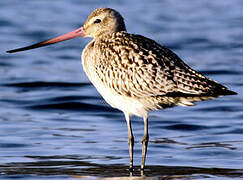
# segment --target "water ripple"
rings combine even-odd
[[[24,88],[47,88],[49,87],[54,88],[58,88],[75,87],[81,87],[89,85],[89,83],[76,83],[60,82],[47,82],[38,81],[34,82],[29,82],[13,83],[3,84],[1,85],[9,87]]]

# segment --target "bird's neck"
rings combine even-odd
[[[126,32],[126,28],[125,30],[117,31],[110,31],[101,33],[94,37],[94,40],[97,40],[111,37],[112,35],[120,32]]]

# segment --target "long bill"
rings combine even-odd
[[[82,26],[81,28],[79,28],[73,31],[62,35],[57,37],[40,42],[29,46],[24,47],[11,50],[8,50],[7,53],[12,53],[28,50],[37,48],[45,46],[56,43],[67,40],[79,37],[82,37],[86,35],[84,30]]]

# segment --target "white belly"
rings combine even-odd
[[[86,47],[83,51],[82,56],[82,62],[83,68],[85,72],[89,79],[95,87],[97,90],[105,100],[105,101],[113,107],[118,109],[129,115],[136,115],[142,117],[146,116],[147,115],[147,111],[145,107],[143,105],[138,99],[126,96],[119,95],[119,94],[115,92],[112,88],[106,86],[100,79],[96,73],[95,65],[95,58],[92,56],[96,55],[96,51],[92,51],[92,40]]]
[[[110,105],[114,108],[116,108],[122,111],[127,114],[132,115],[136,115],[142,117],[146,114],[147,114],[147,112],[139,100],[132,98],[124,96],[122,96],[113,91],[111,88],[105,86],[103,82],[102,82],[93,74],[87,73],[88,72],[86,68],[84,66],[84,69],[88,77],[97,90],[109,105]]]
[[[135,115],[143,117],[147,112],[146,111],[144,108],[142,103],[138,100],[130,97],[124,96],[122,96],[118,94],[108,87],[105,87],[103,83],[96,79],[94,79],[91,77],[89,77],[90,81],[91,81],[98,91],[108,104],[109,104],[114,108],[116,108],[122,111],[127,114],[131,115]]]

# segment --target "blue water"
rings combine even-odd
[[[195,107],[178,107],[152,112],[149,119],[150,139],[146,163],[148,166],[145,172],[146,176],[156,178],[201,179],[238,179],[243,178],[243,67],[243,1],[239,0],[224,1],[220,0],[189,1],[172,0],[152,0],[148,1],[142,0],[107,1],[103,0],[81,0],[57,1],[44,0],[38,1],[0,0],[0,7],[0,114],[0,178],[49,179],[85,178],[90,179],[100,177],[129,177],[128,167],[129,161],[127,141],[127,127],[122,113],[108,106],[88,80],[81,66],[80,55],[83,49],[90,39],[86,38],[75,39],[51,46],[15,54],[5,54],[7,50],[32,44],[70,31],[82,25],[92,10],[99,7],[111,7],[116,9],[124,16],[128,31],[146,36],[172,49],[190,66],[207,76],[238,92],[238,96],[229,96],[210,101],[199,102]],[[135,138],[135,176],[139,176],[138,168],[141,161],[141,139],[143,135],[143,121],[135,116],[132,120]]]

